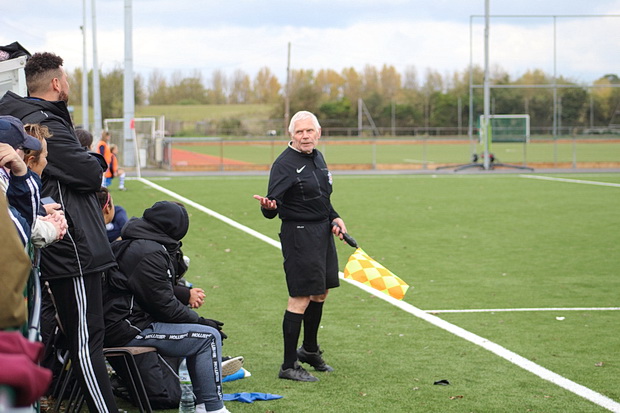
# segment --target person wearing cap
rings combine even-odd
[[[0,116],[0,186],[6,194],[9,207],[9,215],[17,228],[19,237],[25,246],[29,241],[35,224],[40,203],[40,183],[34,173],[29,170],[23,159],[23,154],[18,153],[25,149],[41,150],[41,142],[35,138],[26,134],[22,123],[13,116]]]
[[[40,274],[42,282],[48,282],[54,301],[63,304],[56,306],[57,315],[67,339],[69,351],[79,384],[84,393],[87,406],[90,412],[118,412],[103,354],[104,325],[101,281],[106,271],[116,264],[107,237],[104,222],[95,193],[100,188],[104,171],[97,156],[83,148],[76,137],[71,117],[67,107],[70,91],[67,74],[63,67],[63,59],[51,52],[34,53],[28,60],[24,68],[28,93],[26,98],[9,91],[0,99],[0,115],[13,115],[24,123],[39,124],[47,127],[53,136],[47,140],[48,162],[42,174],[42,197],[50,197],[59,204],[67,219],[69,227],[63,239],[41,250]]]
[[[221,340],[227,337],[222,330],[223,322],[203,318],[175,296],[174,285],[185,270],[180,241],[189,231],[189,217],[184,205],[168,201],[160,201],[144,211],[142,218],[132,217],[122,229],[122,240],[111,243],[118,265],[118,270],[112,268],[106,277],[104,307],[106,332],[105,339],[106,346],[154,346],[160,354],[170,357],[186,357],[193,388],[196,396],[196,412],[228,412],[223,403],[222,387]]]

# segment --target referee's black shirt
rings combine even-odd
[[[271,219],[278,215],[284,221],[306,222],[331,221],[339,216],[332,206],[330,200],[330,196],[332,192],[332,176],[328,169],[323,156],[318,150],[314,149],[311,154],[304,154],[288,146],[279,156],[272,165],[270,173],[267,198],[277,201],[277,210],[261,210],[264,216]]]

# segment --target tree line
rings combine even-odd
[[[470,100],[470,75],[474,85],[483,85],[484,71],[479,67],[443,75],[432,69],[427,69],[421,77],[415,67],[409,67],[401,74],[392,66],[384,65],[380,68],[367,64],[362,70],[347,68],[339,72],[331,69],[324,69],[317,71],[302,69],[291,71],[288,89],[291,114],[298,110],[309,110],[318,114],[324,127],[356,127],[358,120],[358,99],[362,99],[370,116],[378,127],[453,127],[468,124]],[[503,69],[496,67],[491,72],[490,81],[495,87],[491,89],[491,114],[530,114],[531,127],[546,127],[552,124],[555,110],[557,120],[561,125],[575,127],[606,126],[612,123],[620,123],[620,80],[617,74],[604,74],[594,82],[597,87],[585,87],[563,76],[556,79],[557,88],[552,89],[553,77],[538,69],[533,69],[514,79]],[[272,119],[282,119],[284,115],[286,85],[282,84],[269,68],[263,67],[253,77],[239,69],[229,76],[221,70],[215,70],[207,81],[198,70],[187,75],[177,72],[166,78],[159,70],[153,71],[146,80],[139,74],[134,79],[135,105],[234,104],[260,103],[274,105]],[[107,118],[123,117],[123,70],[119,67],[100,75],[102,117]],[[476,120],[483,110],[483,89],[473,88],[473,113]],[[82,71],[78,69],[70,73],[73,96],[81,96]],[[550,85],[546,88],[534,87],[517,87],[527,85]]]

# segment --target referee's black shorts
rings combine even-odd
[[[282,221],[280,236],[284,261],[284,267],[289,295],[290,297],[317,295],[324,294],[326,290],[334,288],[339,286],[338,269],[338,260],[334,240],[329,221],[304,223]]]

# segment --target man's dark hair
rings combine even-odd
[[[84,129],[76,129],[75,132],[81,146],[87,148],[85,149],[90,149],[91,146],[93,141],[93,137],[91,133],[88,131]]]
[[[63,59],[55,54],[47,52],[35,53],[27,62],[24,69],[26,77],[27,86],[30,93],[37,93],[45,89],[50,81],[55,77],[60,77],[63,73],[59,70],[63,64]]]
[[[99,204],[102,209],[108,204],[110,199],[110,195],[109,190],[105,187],[102,186],[96,193]]]

